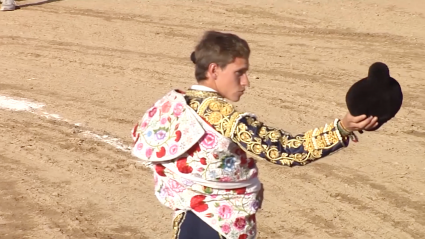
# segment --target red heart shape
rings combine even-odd
[[[179,142],[181,138],[181,131],[177,131],[175,132],[176,136],[175,142]]]
[[[207,197],[202,195],[197,195],[193,197],[192,196],[190,203],[190,207],[197,212],[204,212],[204,211],[208,210],[208,206],[203,200]]]
[[[165,156],[166,152],[165,148],[163,146],[162,148],[161,146],[160,151],[156,152],[156,154],[157,158],[161,158]]]
[[[157,173],[159,175],[163,177],[164,177],[166,176],[164,172],[165,168],[162,164],[158,164],[156,165],[155,166],[155,170]]]
[[[187,164],[187,158],[182,158],[178,160],[177,159],[176,165],[179,171],[179,172],[187,174],[191,173],[193,170],[193,168]]]

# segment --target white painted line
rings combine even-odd
[[[10,97],[0,95],[0,108],[9,110],[18,111],[30,111],[44,107],[44,104],[31,102],[24,100],[15,99]]]
[[[40,110],[46,105],[44,104],[30,101],[27,99],[19,98],[21,99],[0,95],[0,109],[15,111],[24,111],[28,112],[50,119],[52,119],[69,123],[69,124],[81,127],[82,123],[73,123],[68,120],[63,118],[57,114],[53,114]],[[83,136],[102,142],[106,143],[122,151],[126,152],[130,152],[132,146],[125,145],[121,139],[112,137],[108,135],[100,135],[87,130],[82,132]],[[138,163],[140,161],[134,160]]]

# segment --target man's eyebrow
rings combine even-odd
[[[238,71],[248,71],[249,70],[249,66],[245,67],[242,67],[237,70]]]

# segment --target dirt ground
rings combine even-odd
[[[238,110],[254,112],[269,125],[280,127],[295,134],[328,123],[345,114],[345,93],[354,82],[366,76],[369,65],[376,61],[388,63],[392,74],[404,88],[405,101],[397,117],[376,132],[359,135],[360,142],[328,157],[303,167],[290,168],[259,161],[260,177],[266,188],[264,207],[258,215],[260,239],[309,238],[425,238],[425,105],[425,1],[421,0],[274,0],[235,0],[231,1],[181,0],[115,0],[79,0],[45,1],[18,1],[22,8],[13,12],[0,12],[0,95],[43,103],[45,107],[31,112],[0,109],[0,239],[37,238],[43,239],[60,238],[171,238],[171,212],[158,203],[153,193],[153,179],[150,172],[142,166],[126,151],[86,135],[108,135],[122,140],[125,145],[131,145],[130,131],[136,121],[156,99],[173,88],[185,89],[194,83],[193,68],[188,56],[204,31],[212,29],[233,32],[248,40],[252,49],[250,77],[251,87],[238,105]],[[62,117],[43,117],[44,112]]]

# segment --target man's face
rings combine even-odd
[[[240,100],[240,98],[244,93],[245,87],[249,86],[249,81],[247,76],[247,72],[249,68],[249,63],[248,59],[240,58],[236,58],[233,62],[228,64],[225,68],[220,68],[217,72],[217,77],[215,81],[218,93],[229,100],[236,102]]]

